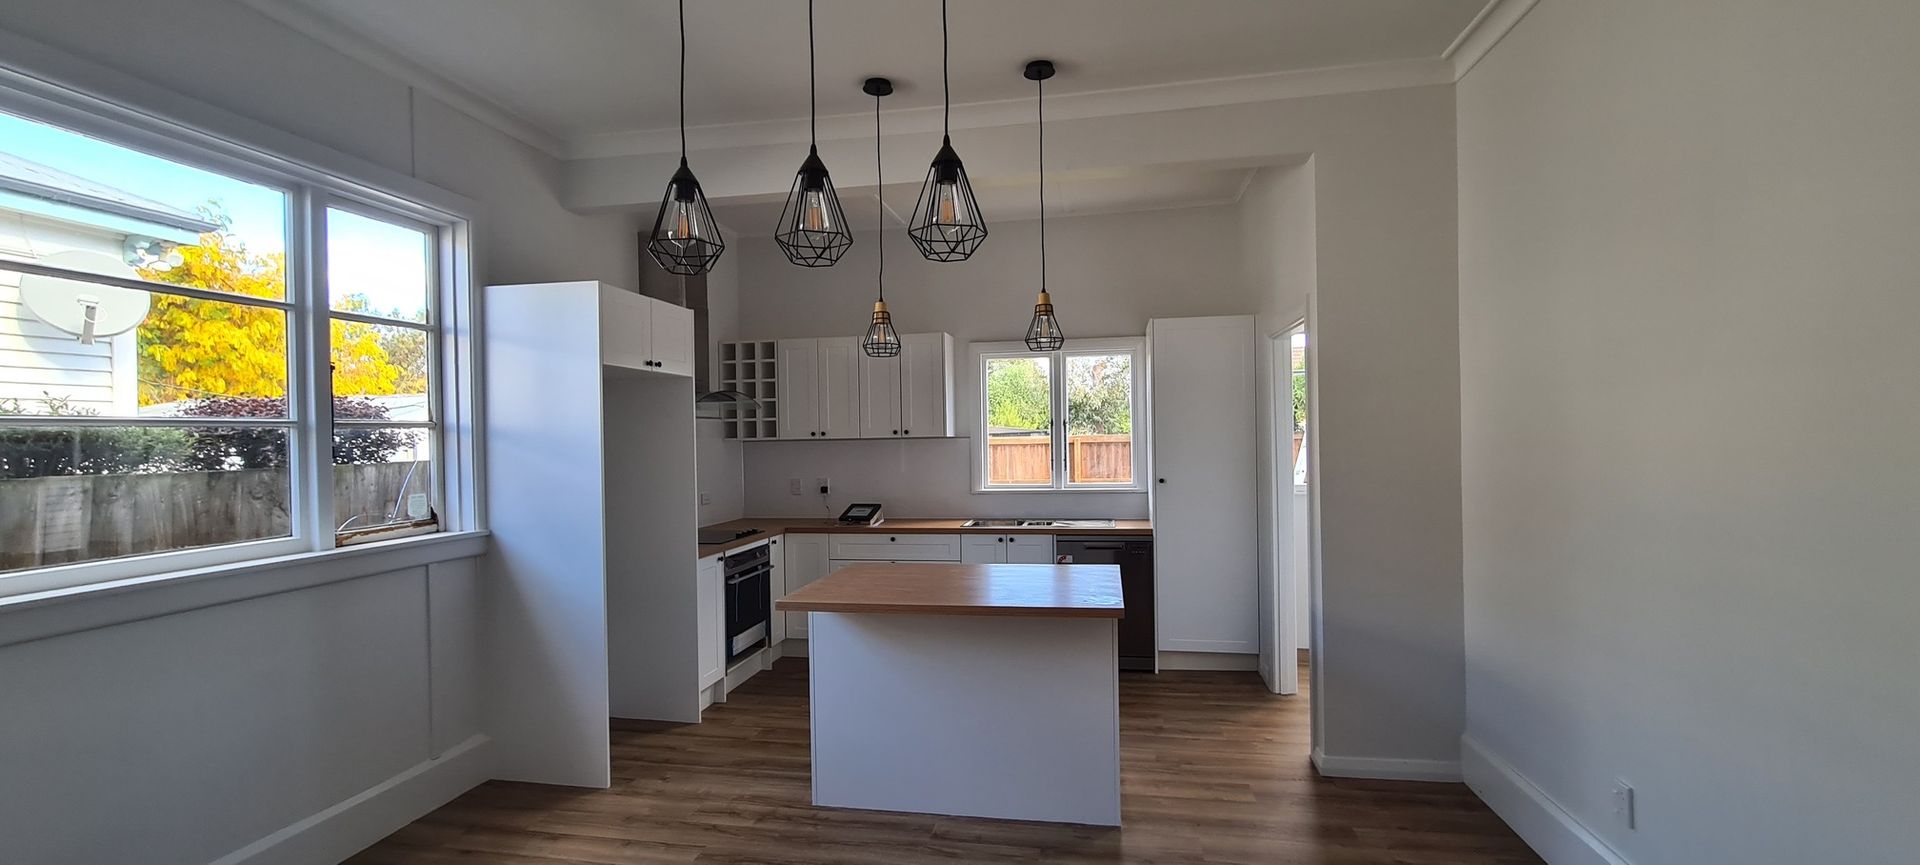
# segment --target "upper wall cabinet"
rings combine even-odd
[[[604,364],[685,376],[693,375],[694,319],[692,310],[643,295],[608,286],[601,286],[601,344]]]
[[[903,334],[901,355],[890,358],[874,358],[861,355],[861,435],[866,438],[911,437],[919,438],[950,437],[953,433],[952,337],[944,333]]]
[[[953,338],[947,333],[903,334],[901,355],[891,358],[871,358],[860,350],[858,337],[779,340],[775,343],[729,343],[722,346],[723,357],[730,349],[737,355],[745,351],[772,358],[772,388],[753,394],[762,400],[752,436],[743,433],[749,424],[736,424],[728,429],[729,438],[767,438],[765,424],[771,418],[781,439],[922,438],[951,437],[954,433]],[[778,411],[769,418],[770,409],[777,398]],[[756,366],[762,378],[769,374],[764,366]]]
[[[860,438],[860,348],[856,337],[787,340],[778,341],[776,374],[780,399],[778,422],[780,439]]]

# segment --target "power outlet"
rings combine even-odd
[[[1637,828],[1635,808],[1635,790],[1627,781],[1616,779],[1611,792],[1612,809],[1616,824],[1628,830],[1633,830]]]
[[[789,489],[790,495],[798,496],[803,494],[803,487],[801,478],[789,478]]]
[[[816,485],[820,495],[828,495],[830,488],[829,478],[819,476],[816,480]]]
[[[712,495],[708,492],[703,491],[699,493],[699,504],[703,506],[712,505]]]

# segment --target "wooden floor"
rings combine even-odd
[[[351,865],[630,863],[948,863],[1392,863],[1396,865],[1471,865],[1541,861],[1462,785],[1321,779],[1310,767],[1307,699],[1269,695],[1254,673],[1190,672],[1122,676],[1123,829],[1115,829],[816,808],[810,805],[805,659],[787,659],[743,686],[697,726],[616,723],[613,735],[613,788],[601,791],[490,781],[357,855]]]

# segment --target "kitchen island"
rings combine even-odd
[[[1034,565],[871,562],[851,565],[787,595],[775,609],[809,614],[813,801],[815,805],[1053,822],[1119,825],[1120,811],[1116,625],[1125,610],[1117,565]]]

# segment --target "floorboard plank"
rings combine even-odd
[[[658,863],[677,865],[883,865],[1042,862],[1064,865],[1375,865],[1525,865],[1541,861],[1463,785],[1319,778],[1310,765],[1308,696],[1275,697],[1247,672],[1177,672],[1121,676],[1123,827],[1119,829],[820,808],[810,805],[806,659],[783,659],[710,709],[699,726],[613,721],[613,787],[602,792],[499,781],[483,785],[355,856],[349,865],[558,865]]]

